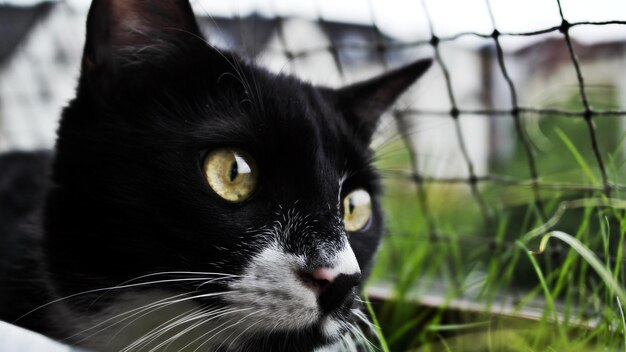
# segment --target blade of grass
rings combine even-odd
[[[383,351],[384,352],[390,352],[389,348],[386,342],[386,340],[381,329],[376,315],[370,301],[369,297],[366,297],[365,304],[370,315],[372,319],[374,328],[381,347]]]
[[[453,331],[473,329],[474,328],[488,326],[490,323],[490,321],[481,321],[483,322],[478,322],[459,324],[435,324],[429,325],[426,329],[430,331]]]
[[[624,338],[624,351],[626,352],[626,321],[622,307],[619,297],[616,297],[616,299],[621,316],[622,320],[622,335]]]
[[[591,207],[610,207],[618,209],[626,209],[626,201],[621,199],[601,197],[603,198],[584,198],[561,202],[558,207],[553,216],[540,226],[526,233],[522,238],[522,242],[526,242],[535,237],[544,235],[554,226],[558,223],[568,209]]]
[[[555,126],[555,131],[556,133],[574,157],[583,171],[587,176],[591,182],[595,186],[599,186],[600,184],[597,179],[594,175],[591,169],[580,153],[572,142],[566,134],[559,128]]]
[[[452,352],[451,348],[449,346],[445,340],[441,335],[437,334],[436,336],[438,337],[441,343],[444,347],[446,352]]]
[[[615,280],[618,280],[619,275],[623,258],[624,241],[626,236],[626,220],[624,215],[621,220],[620,229],[620,236],[617,248],[617,251],[615,260],[615,264],[613,270],[613,276]]]
[[[545,296],[546,304],[545,310],[544,310],[546,317],[552,313],[554,322],[556,322],[556,326],[563,339],[565,339],[565,334],[559,322],[558,316],[557,312],[555,308],[554,299],[545,279],[545,278],[539,264],[533,255],[533,252],[529,250],[522,242],[518,241],[515,243],[521,248],[526,251],[527,254],[532,266],[536,273]],[[540,331],[547,322],[545,318],[540,320],[541,326]],[[540,336],[538,333],[535,343],[537,343]]]
[[[559,231],[554,231],[547,234],[542,238],[538,251],[530,251],[529,254],[537,255],[543,253],[547,246],[549,239],[554,237],[564,242],[581,255],[581,256],[596,272],[604,282],[606,286],[622,300],[626,301],[626,293],[617,281],[613,277],[613,276],[600,261],[594,253],[576,238],[566,233]],[[519,243],[523,246],[523,243]]]

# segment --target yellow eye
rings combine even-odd
[[[346,231],[353,232],[360,230],[367,225],[371,216],[371,199],[369,193],[362,189],[357,189],[346,196],[343,201],[344,211],[344,216],[343,220]]]
[[[220,196],[226,200],[234,202],[244,201],[252,194],[256,187],[257,179],[257,171],[256,166],[252,158],[246,153],[238,149],[233,148],[217,149],[211,153],[205,158],[203,169],[207,180],[211,188]]]

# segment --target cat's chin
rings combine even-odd
[[[295,310],[289,310],[288,306],[256,307],[249,305],[228,305],[226,310],[242,311],[223,320],[231,323],[235,321],[232,328],[221,336],[223,340],[218,345],[223,343],[229,347],[223,351],[258,350],[259,346],[264,346],[261,350],[274,351],[302,351],[313,350],[321,347],[333,345],[342,340],[352,338],[348,333],[358,329],[355,321],[357,308],[353,307],[357,295],[354,294],[340,307],[330,313],[323,313],[317,304],[314,312],[304,310],[299,313]]]
[[[323,319],[318,323],[308,327],[295,330],[279,331],[274,331],[270,330],[263,333],[259,333],[249,336],[245,341],[241,341],[237,346],[233,346],[233,350],[258,350],[261,345],[260,350],[275,351],[316,351],[320,350],[327,351],[323,347],[335,346],[343,340],[354,338],[348,334],[349,328],[352,324],[345,320],[328,317]],[[329,349],[333,351],[336,349]]]
[[[326,316],[313,324],[304,327],[297,323],[298,316],[293,315],[292,319],[294,323],[294,329],[278,329],[272,320],[265,318],[254,321],[250,321],[246,324],[242,323],[223,333],[209,350],[224,351],[253,351],[257,350],[270,351],[312,351],[322,347],[334,345],[343,340],[352,339],[348,332],[356,327],[349,317],[337,316]]]
[[[266,308],[265,314],[258,313],[264,308],[245,306],[230,306],[225,309],[242,310],[242,313],[238,313],[236,318],[230,317],[228,321],[237,321],[230,332],[222,336],[224,345],[229,346],[224,351],[236,351],[259,350],[259,346],[263,346],[260,350],[267,351],[301,351],[316,350],[325,346],[333,345],[343,340],[354,338],[349,333],[358,329],[355,319],[358,309],[353,307],[357,295],[354,294],[340,307],[330,313],[320,313],[320,308],[316,306],[316,312],[306,317],[295,312],[290,312],[284,307],[278,307]],[[309,321],[310,323],[304,325],[302,321]],[[252,317],[258,314],[257,319]]]

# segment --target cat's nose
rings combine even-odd
[[[324,313],[328,313],[340,307],[349,301],[353,300],[356,294],[356,288],[361,282],[361,273],[359,265],[355,255],[350,245],[346,245],[344,248],[334,254],[331,258],[327,260],[328,264],[319,266],[314,268],[301,269],[298,273],[299,277],[305,286],[309,288],[316,294],[320,308]]]
[[[361,282],[361,275],[360,271],[349,274],[340,273],[335,270],[327,268],[318,268],[308,272],[302,272],[300,275],[304,282],[316,293],[320,307],[324,313],[328,313],[340,307],[348,300],[353,298],[356,293],[355,289]]]
[[[326,282],[330,283],[334,281],[335,277],[337,277],[338,273],[328,268],[323,267],[314,270],[311,272],[311,276],[316,280],[322,282]]]
[[[356,292],[356,288],[361,282],[361,276],[360,272],[350,274],[339,274],[322,289],[318,299],[321,308],[323,312],[328,313],[340,307],[349,299],[353,299]]]

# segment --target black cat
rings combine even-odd
[[[427,59],[375,78],[337,90],[313,86],[289,76],[273,74],[207,44],[202,38],[187,0],[95,0],[89,12],[82,70],[76,95],[63,114],[54,153],[13,153],[0,158],[0,318],[63,341],[99,351],[173,350],[225,350],[306,351],[337,342],[356,328],[355,319],[362,314],[353,308],[359,285],[368,271],[381,236],[383,224],[379,201],[380,187],[368,144],[382,112],[431,65]]]

